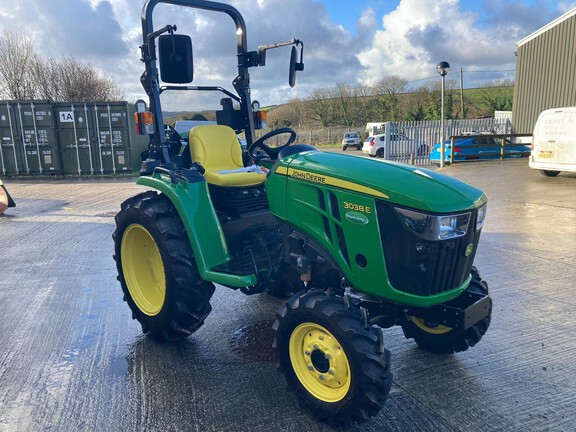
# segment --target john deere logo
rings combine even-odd
[[[368,224],[369,220],[366,216],[360,213],[350,211],[345,214],[345,218],[350,222],[355,224],[364,225]]]
[[[473,244],[469,244],[469,246],[468,244],[465,251],[465,255],[466,257],[470,256],[473,250]]]

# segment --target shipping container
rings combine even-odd
[[[92,126],[93,121],[89,107],[83,103],[75,103],[59,102],[54,104],[54,111],[58,126],[58,135],[62,157],[62,170],[63,174],[95,174],[95,152],[94,147],[97,139],[94,133]]]
[[[52,106],[51,101],[16,101],[16,108],[21,131],[22,143],[23,159],[27,174],[56,174],[60,172],[60,165],[58,143],[56,137]]]
[[[141,164],[141,153],[148,148],[148,136],[136,135],[134,120],[135,106],[126,102],[108,102],[86,103],[54,102],[43,100],[17,100],[15,101],[0,101],[0,175],[12,176],[58,174],[81,175],[126,173],[138,171]]]
[[[97,129],[99,146],[99,158],[100,168],[102,173],[111,173],[132,171],[132,164],[130,159],[126,160],[125,155],[131,153],[127,150],[130,146],[130,135],[131,131],[130,122],[134,118],[130,113],[130,109],[126,103],[106,103],[102,104],[97,104],[93,107],[96,120],[95,124]],[[121,149],[121,153],[120,164],[118,158],[118,149]]]
[[[130,172],[139,170],[141,160],[140,153],[146,149],[148,145],[147,137],[136,136],[133,117],[134,107],[125,102],[99,102],[97,103],[54,103],[54,110],[58,119],[59,140],[62,153],[64,174],[109,174]]]
[[[2,137],[2,153],[0,157],[0,161],[3,160],[3,166],[11,174],[23,175],[46,174],[60,174],[60,162],[58,141],[56,136],[52,105],[51,101],[28,101],[0,101],[0,133]]]
[[[22,165],[22,159],[21,152],[17,151],[15,140],[18,133],[18,128],[16,122],[16,118],[14,110],[14,105],[7,101],[2,101],[0,104],[0,168],[3,176],[16,175],[20,174]]]

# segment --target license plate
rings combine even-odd
[[[552,151],[539,151],[538,154],[538,158],[541,159],[550,159],[554,157]]]

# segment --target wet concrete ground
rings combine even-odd
[[[63,180],[31,181],[9,179],[5,183],[18,205],[0,218],[0,431],[330,431],[329,425],[315,422],[306,412],[300,410],[294,396],[286,392],[283,377],[277,373],[268,348],[259,348],[257,357],[239,343],[237,330],[258,328],[252,334],[260,342],[271,336],[265,329],[280,301],[266,295],[248,296],[219,286],[213,298],[213,311],[202,328],[187,340],[176,343],[157,343],[144,336],[123,300],[112,256],[113,217],[123,200],[141,190],[132,179]],[[576,175],[564,174],[552,179],[528,169],[526,160],[459,165],[441,170],[483,188],[491,199],[476,263],[490,287],[494,302],[492,325],[483,340],[469,351],[453,355],[433,355],[420,350],[397,328],[386,330],[386,344],[392,355],[394,384],[384,409],[371,422],[350,427],[349,431],[573,431],[576,420],[576,314],[576,222]]]

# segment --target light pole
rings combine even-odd
[[[445,149],[445,140],[444,117],[445,119],[444,110],[444,104],[445,82],[445,78],[450,68],[449,62],[443,61],[438,64],[436,68],[437,72],[441,75],[442,80],[441,95],[441,141],[440,150],[441,156],[440,163],[440,167],[444,167]]]

